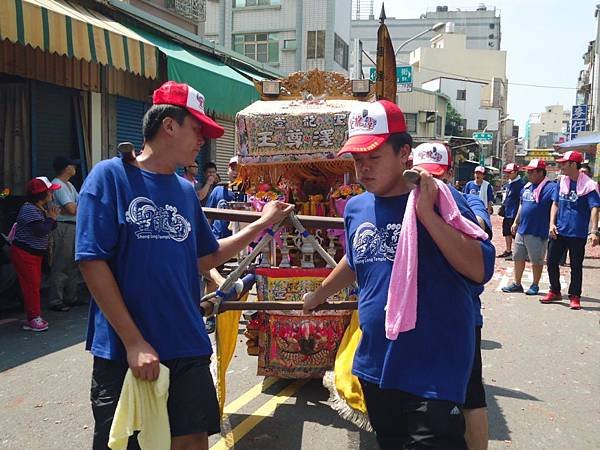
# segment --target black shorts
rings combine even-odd
[[[502,235],[505,236],[512,236],[511,228],[514,222],[515,218],[505,218],[507,217],[503,218],[502,227]]]
[[[360,379],[370,421],[376,434],[377,441],[382,450],[394,450],[408,448],[413,449],[466,450],[467,446],[464,438],[465,428],[464,417],[460,408],[455,402],[422,398],[403,391],[392,389],[382,389],[377,385]]]
[[[160,362],[170,369],[170,377],[169,394],[167,404],[171,433],[173,437],[205,432],[210,435],[220,433],[220,416],[217,398],[211,374],[209,369],[210,357],[201,357],[181,358]],[[91,392],[91,401],[95,424],[93,443],[93,450],[108,450],[108,439],[111,426],[128,366],[125,362],[115,361],[94,357]],[[129,439],[128,450],[138,450],[139,446],[136,437]]]
[[[482,327],[477,326],[475,330],[476,341],[475,346],[475,354],[473,366],[467,388],[465,404],[463,406],[464,409],[471,409],[484,408],[487,406],[486,401],[485,391],[483,383],[482,374],[481,341],[481,333]]]

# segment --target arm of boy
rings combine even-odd
[[[340,291],[351,284],[356,280],[356,275],[347,262],[346,256],[344,256],[328,276],[315,291],[304,294],[303,299],[303,313],[308,314],[332,295]]]

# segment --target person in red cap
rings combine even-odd
[[[462,191],[467,194],[477,195],[484,203],[488,208],[490,214],[493,214],[493,201],[494,199],[492,185],[484,179],[485,175],[485,167],[481,166],[477,166],[474,170],[474,180],[468,182]]]
[[[28,198],[19,211],[14,227],[14,235],[10,251],[11,260],[17,273],[23,296],[27,318],[22,325],[23,329],[38,332],[48,330],[48,324],[41,316],[40,289],[41,285],[43,260],[48,251],[49,235],[56,227],[59,210],[57,206],[47,207],[53,196],[53,192],[60,189],[60,185],[52,183],[45,177],[38,177],[29,181],[27,185]]]
[[[399,334],[396,340],[386,339],[385,318],[389,284],[401,229],[411,188],[403,176],[412,145],[401,110],[392,102],[383,100],[371,103],[360,103],[350,114],[348,120],[348,140],[337,155],[349,153],[353,156],[358,179],[368,191],[349,200],[344,213],[347,253],[318,289],[304,295],[304,311],[311,311],[330,296],[356,280],[359,287],[359,313],[362,338],[355,353],[352,372],[360,381],[370,420],[381,449],[413,448],[425,446],[438,449],[466,449],[464,420],[460,406],[464,401],[474,356],[475,334],[472,287],[474,283],[484,283],[493,275],[494,249],[490,242],[468,238],[445,222],[434,209],[439,187],[430,173],[420,167],[420,196],[416,203],[418,237],[414,239],[420,256],[416,267],[419,315],[414,329]],[[460,195],[459,202],[468,210],[465,200]]]
[[[208,449],[208,435],[220,432],[219,406],[209,367],[212,349],[199,306],[200,292],[199,270],[204,273],[225,262],[245,248],[267,227],[284,219],[294,206],[279,202],[266,204],[261,218],[233,236],[217,241],[213,236],[191,183],[175,173],[177,168],[192,165],[206,137],[214,139],[223,135],[223,128],[205,114],[203,95],[184,83],[166,82],[153,93],[153,104],[143,118],[144,149],[134,160],[114,158],[97,164],[86,179],[81,191],[77,221],[76,259],[93,298],[91,306],[86,348],[94,355],[91,400],[95,422],[93,449],[107,448],[111,426],[126,373],[130,370],[136,379],[154,381],[161,370],[169,370],[168,406],[172,449]]]
[[[519,166],[514,163],[509,163],[504,167],[503,171],[506,175],[508,182],[502,188],[504,198],[502,206],[503,214],[502,233],[505,239],[505,251],[496,257],[510,258],[512,255],[512,240],[513,236],[511,232],[511,228],[515,219],[519,205],[519,200],[521,191],[525,183],[519,175]]]
[[[559,267],[560,259],[567,248],[570,256],[571,279],[568,292],[571,309],[580,310],[581,306],[580,300],[582,288],[583,265],[586,241],[589,240],[593,246],[600,245],[600,234],[598,230],[598,215],[600,208],[600,200],[597,184],[580,171],[583,160],[583,155],[576,151],[569,151],[556,160],[562,172],[562,176],[554,193],[549,229],[550,239],[547,262],[550,285],[550,290],[544,298],[540,299],[540,303],[549,303],[562,300]]]
[[[527,170],[529,181],[520,192],[520,204],[511,231],[515,236],[515,250],[513,255],[514,267],[514,279],[511,284],[502,288],[504,293],[520,293],[524,291],[522,284],[522,277],[525,267],[527,256],[532,263],[533,280],[525,295],[537,295],[539,291],[539,283],[541,278],[548,241],[548,230],[550,219],[550,211],[553,201],[556,183],[548,181],[545,161],[540,159],[532,159],[525,168]]]

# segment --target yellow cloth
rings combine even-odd
[[[127,371],[110,431],[108,447],[114,450],[126,450],[129,437],[136,431],[140,431],[137,437],[141,450],[170,450],[171,438],[167,406],[169,383],[169,369],[161,364],[158,380],[152,381],[140,380],[133,375],[131,368]]]
[[[354,356],[362,335],[361,331],[359,327],[358,311],[354,311],[352,315],[350,324],[348,326],[340,344],[336,357],[334,368],[335,378],[335,385],[339,395],[347,404],[352,409],[360,412],[364,414],[367,412],[362,390],[360,383],[357,377],[352,374],[352,369]]]
[[[216,388],[221,414],[222,416],[226,399],[226,373],[229,365],[234,354],[238,338],[239,322],[242,311],[229,311],[218,314],[216,318],[216,337],[217,369],[217,379]],[[238,301],[245,302],[249,298],[247,293]]]

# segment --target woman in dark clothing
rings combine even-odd
[[[28,200],[21,208],[17,217],[11,249],[11,260],[16,270],[23,293],[25,307],[27,318],[22,326],[24,330],[38,331],[44,331],[48,329],[48,324],[41,316],[40,288],[41,284],[43,259],[48,250],[48,240],[50,232],[56,227],[56,218],[59,212],[58,207],[53,206],[46,211],[45,206],[53,199],[53,191],[60,189],[60,185],[51,183],[46,177],[36,177],[27,183]]]

